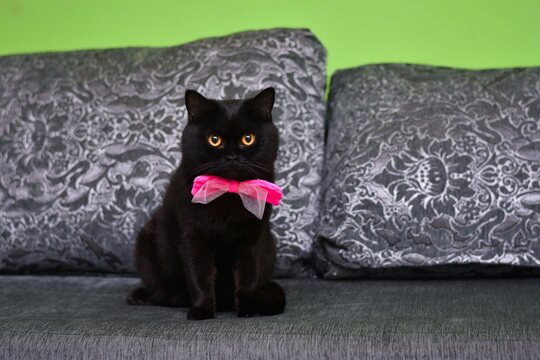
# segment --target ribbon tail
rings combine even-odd
[[[249,195],[243,192],[239,192],[242,202],[245,208],[254,215],[260,220],[262,219],[264,214],[268,192],[261,188],[254,186],[250,188]]]
[[[227,192],[226,190],[218,189],[211,189],[205,184],[193,195],[192,202],[193,203],[207,204],[219,197]]]

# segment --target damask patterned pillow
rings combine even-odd
[[[540,68],[474,71],[407,65],[375,65],[340,71],[334,75],[330,91],[325,169],[323,173],[321,227],[316,248],[316,262],[319,271],[327,278],[355,277],[376,272],[388,273],[387,269],[442,269],[446,271],[473,264],[533,267],[540,267]]]
[[[315,231],[313,219],[318,212],[320,174],[322,166],[324,126],[325,50],[313,34],[306,30],[277,29],[241,33],[225,37],[207,39],[171,48],[135,48],[2,57],[0,64],[0,272],[49,271],[134,272],[133,247],[135,234],[160,203],[169,177],[181,159],[179,144],[181,131],[186,121],[184,94],[187,87],[213,98],[243,98],[269,86],[275,87],[277,94],[273,116],[280,131],[281,143],[277,166],[278,184],[284,188],[284,200],[273,214],[272,222],[279,249],[277,275],[307,275]]]

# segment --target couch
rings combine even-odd
[[[306,29],[275,29],[230,35],[169,48],[138,48],[0,57],[0,359],[226,358],[247,359],[383,359],[387,358],[530,359],[540,356],[539,189],[540,76],[538,69],[472,71],[400,64],[362,66],[332,74],[329,98],[325,102],[325,47]],[[126,305],[126,294],[138,284],[133,261],[134,236],[160,200],[169,176],[181,157],[177,141],[186,116],[182,96],[186,88],[194,88],[212,98],[244,97],[264,86],[276,87],[277,97],[274,114],[281,136],[277,183],[284,188],[284,200],[271,217],[279,253],[274,275],[287,293],[286,311],[278,316],[239,318],[233,313],[218,313],[216,319],[195,322],[186,320],[186,309]]]

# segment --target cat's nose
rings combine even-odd
[[[234,161],[238,159],[238,156],[234,154],[231,154],[227,156],[226,159],[230,161]]]

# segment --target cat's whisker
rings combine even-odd
[[[271,174],[271,170],[269,170],[266,168],[258,165],[254,163],[248,163],[244,165],[248,166],[246,167],[252,171],[254,170],[250,168],[254,168],[264,173],[265,174]]]
[[[207,168],[213,167],[217,165],[219,165],[219,163],[213,162],[211,163],[206,163],[200,166],[196,167],[195,166],[195,170],[199,170]]]
[[[220,168],[222,164],[216,163],[208,163],[194,168],[194,173],[198,174],[210,171],[215,171],[215,170]]]
[[[256,177],[259,175],[252,169],[248,167],[246,167],[246,171],[247,170],[253,175]]]

